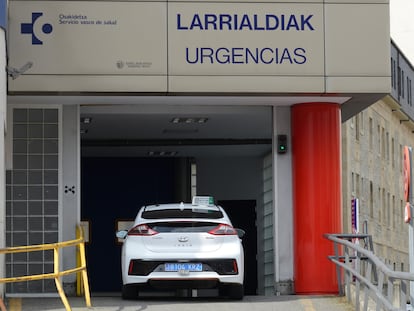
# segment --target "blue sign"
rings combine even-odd
[[[33,12],[32,14],[32,18],[31,23],[21,23],[21,33],[24,34],[30,34],[32,39],[32,44],[35,45],[42,45],[43,43],[36,35],[34,30],[34,26],[38,18],[39,18],[44,14],[40,12]],[[53,28],[51,24],[47,23],[44,23],[41,28],[43,33],[48,34],[52,32]]]
[[[352,229],[353,233],[358,233],[359,231],[359,206],[359,202],[358,198],[353,198],[351,201],[351,219]]]

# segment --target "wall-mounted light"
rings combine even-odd
[[[277,135],[277,152],[280,154],[286,153],[287,151],[287,135],[281,134],[282,135]]]

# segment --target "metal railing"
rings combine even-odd
[[[345,286],[348,301],[351,302],[351,285],[354,285],[355,291],[355,310],[360,311],[360,302],[363,302],[363,310],[368,310],[369,300],[374,304],[377,311],[382,310],[407,310],[407,295],[410,281],[414,281],[414,274],[406,272],[393,271],[372,252],[372,240],[370,236],[365,234],[326,234],[325,237],[334,243],[334,252],[336,253],[328,258],[337,265],[337,270],[339,293],[345,295],[344,286]],[[363,241],[363,247],[356,242]],[[361,298],[361,291],[363,295]]]
[[[63,276],[75,273],[79,274],[82,280],[84,293],[87,307],[91,307],[90,293],[89,288],[87,273],[83,229],[78,225],[76,229],[77,233],[77,239],[63,242],[28,246],[23,246],[3,248],[0,249],[0,254],[8,254],[52,250],[54,254],[54,272],[50,273],[4,278],[0,278],[0,283],[7,283],[48,279],[55,279],[55,284],[61,299],[67,311],[71,311],[71,307],[65,294],[60,279]],[[73,247],[77,247],[79,259],[79,263],[77,263],[77,267],[60,271],[59,262],[60,264],[60,249],[67,247]]]

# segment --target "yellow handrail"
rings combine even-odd
[[[76,229],[77,235],[77,239],[63,242],[37,245],[0,248],[0,254],[7,254],[38,251],[53,250],[54,256],[54,272],[50,273],[4,278],[0,278],[0,283],[6,283],[37,280],[44,279],[49,279],[53,278],[55,281],[56,287],[66,310],[71,311],[71,308],[63,289],[60,279],[62,276],[74,273],[81,273],[81,277],[83,285],[83,291],[85,295],[85,299],[87,307],[91,307],[90,293],[87,274],[85,252],[83,228],[78,225]],[[59,265],[59,249],[71,246],[78,246],[78,256],[77,267],[61,271]],[[3,310],[1,303],[0,299],[0,310]]]

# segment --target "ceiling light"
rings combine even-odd
[[[189,124],[197,123],[200,124],[206,123],[208,120],[208,118],[206,117],[175,117],[169,122],[176,124],[182,123]]]
[[[167,134],[193,134],[198,133],[198,129],[164,129],[163,128],[162,133]]]
[[[201,123],[199,124],[203,123],[206,123],[208,120],[208,118],[204,117],[199,118],[197,119],[197,123]]]
[[[90,117],[82,117],[81,119],[81,123],[86,124],[90,124],[92,122],[92,118]]]
[[[175,156],[179,153],[176,151],[149,151],[148,154],[149,156],[158,157],[170,157]]]

